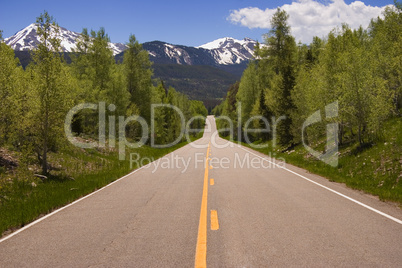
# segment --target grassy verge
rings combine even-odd
[[[0,237],[7,234],[20,227],[48,213],[96,190],[112,182],[133,170],[139,167],[136,163],[130,168],[129,156],[125,161],[118,161],[118,153],[116,150],[94,149],[82,149],[71,146],[62,149],[57,153],[50,153],[49,158],[49,162],[52,168],[49,177],[43,180],[33,176],[39,167],[28,163],[25,167],[18,167],[9,172],[3,168],[0,171]],[[126,155],[128,156],[132,153],[136,153],[143,159],[155,160],[187,144],[187,142],[182,142],[172,147],[160,149],[152,148],[148,146],[144,146],[134,149],[127,149]],[[201,132],[194,140],[202,136]],[[144,161],[143,164],[147,164],[150,161]]]
[[[311,172],[322,176],[332,181],[344,183],[351,188],[361,190],[367,193],[375,195],[384,201],[392,201],[398,203],[401,208],[402,206],[402,121],[399,117],[386,122],[384,128],[386,131],[380,141],[374,144],[367,145],[363,147],[356,143],[346,145],[339,148],[339,165],[336,167],[332,167],[318,160],[308,153],[302,144],[289,151],[284,151],[280,148],[272,148],[270,141],[267,148],[261,149],[254,149],[252,144],[242,144],[268,155],[270,154],[277,158],[284,158],[286,162],[305,169]],[[322,143],[318,147],[324,147]]]

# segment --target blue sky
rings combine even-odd
[[[73,31],[80,32],[83,27],[96,30],[103,26],[113,42],[127,42],[130,33],[135,34],[140,42],[159,40],[175,44],[198,46],[216,39],[228,36],[240,39],[247,37],[261,41],[261,36],[269,30],[269,17],[276,8],[286,6],[291,16],[296,38],[308,44],[310,36],[305,33],[313,35],[320,35],[333,25],[320,26],[321,32],[312,25],[322,21],[316,14],[309,19],[303,20],[309,16],[311,10],[320,10],[312,13],[327,14],[321,10],[328,9],[328,14],[334,14],[333,9],[338,9],[338,19],[351,20],[350,24],[361,23],[367,17],[372,16],[379,10],[370,7],[382,7],[386,5],[393,4],[393,0],[361,0],[365,4],[351,6],[351,0],[301,0],[295,1],[287,0],[283,1],[241,0],[228,1],[224,0],[184,1],[149,0],[145,1],[89,1],[83,0],[51,1],[0,0],[0,28],[3,32],[3,37],[8,37],[25,27],[34,22],[43,10],[47,10],[56,20],[59,25]],[[336,24],[336,21],[326,20]],[[357,12],[359,16],[352,13]]]

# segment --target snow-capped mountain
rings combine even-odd
[[[192,47],[180,45],[174,45],[159,41],[147,42],[143,44],[143,48],[147,50],[150,56],[151,61],[164,64],[199,65],[222,66],[238,65],[246,62],[252,58],[254,49],[257,42],[251,39],[247,38],[240,40],[228,37],[224,37],[198,47]],[[4,40],[6,44],[17,51],[28,51],[34,49],[38,45],[39,41],[36,31],[36,27],[34,23],[21,30],[14,35]],[[60,26],[59,34],[61,41],[61,47],[64,52],[72,52],[76,45],[77,40],[80,36],[80,33],[74,32]],[[126,49],[126,45],[119,43],[109,43],[109,47],[113,50],[113,54],[118,57],[122,57],[121,53]]]
[[[255,45],[258,43],[250,38],[244,38],[243,40],[239,40],[229,37],[224,37],[226,38],[221,38],[200,46],[198,48],[208,49],[216,61],[220,64],[226,65],[231,64],[239,64],[252,58]]]
[[[173,45],[159,41],[147,42],[142,45],[149,52],[151,60],[157,63],[173,63],[187,65],[211,65],[215,66],[224,65],[232,65],[244,63],[251,59],[253,55],[254,48],[257,42],[251,39],[247,38],[240,40],[228,37],[226,37],[211,42],[198,47],[191,47],[179,45]]]
[[[5,43],[15,50],[20,51],[27,51],[32,50],[37,47],[39,41],[36,30],[37,26],[33,23],[8,38],[4,39]],[[61,26],[59,34],[61,41],[61,45],[63,52],[72,52],[76,45],[77,40],[80,36],[80,34],[66,29]],[[116,55],[120,53],[126,49],[126,45],[119,43],[109,43],[109,47],[113,50],[113,54]]]

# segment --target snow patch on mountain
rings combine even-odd
[[[180,47],[174,45],[168,44],[164,44],[165,48],[165,52],[167,56],[171,59],[175,61],[175,63],[180,64],[192,65],[191,57],[190,56],[188,52],[184,49]],[[149,54],[153,54],[151,50],[149,53]]]
[[[198,48],[206,49],[210,51],[216,61],[220,64],[226,65],[233,64],[238,64],[247,61],[253,57],[254,48],[257,43],[256,41],[249,38],[245,38],[242,40],[235,39],[230,37],[224,37],[226,38],[221,38],[197,47]]]
[[[234,38],[228,37],[223,37],[225,38],[220,38],[210,42],[197,47],[198,48],[210,49],[210,50],[214,49],[218,49],[223,47],[224,46],[229,43],[237,43],[242,44],[242,45],[246,43],[245,40],[239,40]]]

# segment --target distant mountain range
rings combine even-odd
[[[227,88],[239,79],[242,73],[247,66],[248,61],[253,57],[254,48],[257,42],[251,39],[247,38],[240,40],[229,37],[224,37],[197,47],[193,47],[181,45],[175,45],[160,41],[147,42],[142,44],[144,49],[148,51],[150,59],[154,64],[154,76],[163,80],[167,86],[171,86],[195,99],[203,100],[209,108],[215,104],[226,95]],[[29,51],[37,47],[39,40],[36,31],[35,23],[30,25],[8,38],[4,39],[5,43],[14,49],[23,66],[29,63],[30,59]],[[69,30],[60,26],[60,35],[62,51],[68,53],[73,52],[80,34]],[[112,50],[117,61],[121,61],[127,45],[120,43],[109,43],[109,46]]]
[[[174,45],[159,41],[155,41],[143,43],[143,48],[149,52],[150,58],[154,63],[192,65],[208,65],[213,66],[241,64],[251,59],[253,55],[254,47],[257,41],[247,38],[240,40],[228,37],[225,37],[197,47],[192,47],[181,45]],[[12,36],[4,40],[7,45],[17,51],[29,51],[36,47],[39,41],[36,31],[36,25],[33,23],[18,32]],[[66,29],[60,26],[60,33],[61,45],[63,52],[72,52],[76,45],[77,40],[80,34]],[[108,43],[115,56],[124,52],[126,45],[121,43]]]

